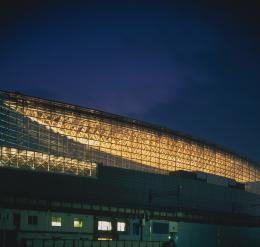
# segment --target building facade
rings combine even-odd
[[[0,92],[1,136],[0,142],[1,154],[0,160],[3,165],[29,168],[37,170],[55,171],[83,175],[95,176],[96,163],[117,167],[164,174],[180,170],[202,172],[225,177],[241,182],[254,182],[260,180],[260,172],[256,165],[246,159],[215,145],[163,128],[123,117],[98,111],[57,102],[30,97],[15,93]]]
[[[260,196],[246,188],[255,188],[260,178],[258,165],[235,153],[213,144],[170,130],[131,119],[90,109],[22,95],[18,93],[0,92],[0,246],[61,247],[153,247],[176,246],[188,247],[193,246],[259,246],[260,242]]]

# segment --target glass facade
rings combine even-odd
[[[90,109],[78,107],[57,102],[34,98],[12,93],[1,92],[0,97],[0,138],[1,156],[0,161],[2,165],[46,170],[67,172],[81,175],[96,176],[96,162],[104,165],[144,171],[165,174],[179,170],[205,172],[233,179],[239,182],[260,181],[260,172],[254,165],[245,159],[216,147],[196,140],[192,138],[184,137],[173,132],[114,115]]]
[[[52,130],[52,124],[50,121],[47,125],[41,124],[26,113],[26,107],[22,102],[27,102],[15,97],[13,102],[7,98],[11,95],[1,92],[0,93],[0,165],[13,167],[35,169],[45,171],[59,172],[96,177],[97,166],[95,162],[91,162],[88,158],[84,145],[81,144],[69,138],[65,135],[60,134]],[[40,114],[40,108],[36,110],[37,114]],[[51,114],[52,114],[51,110],[45,109]]]

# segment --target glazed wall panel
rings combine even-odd
[[[72,106],[54,102],[32,98],[15,94],[1,93],[0,110],[0,132],[1,160],[3,165],[18,165],[36,168],[45,167],[51,171],[71,172],[77,174],[95,174],[95,163],[99,162],[109,166],[115,166],[165,174],[180,170],[205,172],[227,177],[242,182],[255,181],[260,178],[259,170],[252,165],[246,160],[211,146],[186,138],[141,126],[132,122],[116,121],[107,117],[93,115],[90,110],[85,113],[74,110]]]

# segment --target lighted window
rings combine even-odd
[[[98,221],[98,230],[105,231],[111,231],[112,229],[112,225],[110,221]]]
[[[74,228],[82,228],[83,226],[83,221],[79,218],[74,218],[74,220],[73,224]]]
[[[52,215],[51,222],[51,226],[60,227],[61,227],[61,217],[53,216]]]
[[[110,237],[98,237],[97,240],[107,241],[108,240],[112,240],[112,238]]]
[[[124,222],[117,222],[117,231],[119,231],[124,232],[126,229],[126,223]]]

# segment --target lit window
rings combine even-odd
[[[124,232],[126,229],[126,223],[124,222],[117,222],[117,231],[119,231]]]
[[[74,220],[73,224],[74,228],[82,228],[83,226],[83,221],[82,220],[78,218],[74,218]]]
[[[112,225],[110,221],[98,221],[98,230],[105,231],[111,231],[112,229]]]
[[[103,241],[112,240],[112,238],[110,237],[98,237],[97,240],[103,240],[101,241],[105,240]]]
[[[61,217],[53,216],[52,215],[51,222],[51,226],[54,226],[61,227]]]

